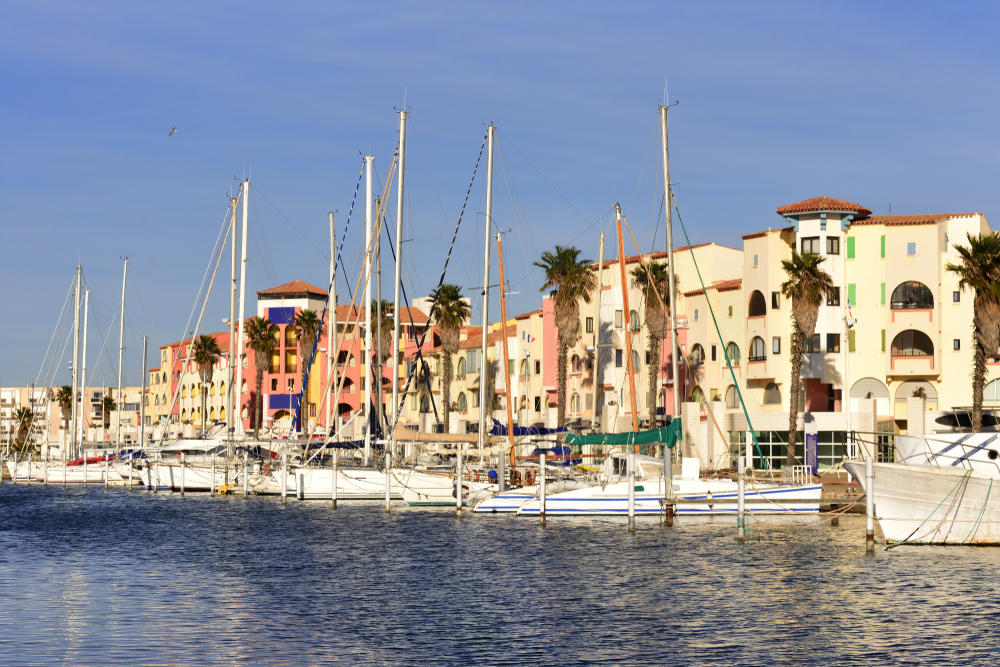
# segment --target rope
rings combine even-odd
[[[977,518],[969,532],[962,541],[964,543],[971,537],[974,531],[978,528],[989,499],[993,481],[991,478],[990,481],[987,492],[983,505]]]
[[[922,522],[902,541],[888,546],[887,550],[891,549],[902,544],[906,544],[935,513],[963,482],[967,482],[971,475],[972,470],[968,470],[956,483],[948,493]]]

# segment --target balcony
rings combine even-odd
[[[762,359],[749,359],[746,365],[746,379],[769,379],[774,378],[773,363],[769,365],[765,357]]]
[[[936,367],[934,355],[926,355],[922,356],[891,356],[889,375],[898,376],[936,376],[940,374]]]

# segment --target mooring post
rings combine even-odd
[[[738,456],[738,501],[737,516],[738,542],[746,542],[745,517],[745,480],[746,456]]]
[[[865,470],[866,484],[865,488],[866,496],[866,553],[874,553],[874,519],[875,515],[874,498],[874,474],[873,459],[868,456],[865,461]]]
[[[662,501],[663,511],[663,525],[671,528],[674,524],[674,519],[676,508],[676,501],[673,495],[672,472],[673,449],[664,445],[663,460],[664,469],[663,470],[664,496]]]
[[[546,525],[546,455],[543,451],[539,457],[539,479],[538,483],[539,495],[539,507],[540,525]]]
[[[831,518],[830,519],[830,525],[834,527],[839,526],[839,522],[840,514],[839,516],[840,505],[832,503],[830,505]]]
[[[281,464],[281,505],[285,507],[287,495],[287,485],[288,481],[287,472],[288,459],[287,450],[287,445],[283,448]]]
[[[210,497],[215,497],[216,465],[216,453],[213,449],[211,460],[210,492]]]
[[[462,478],[462,468],[463,464],[462,459],[462,447],[460,443],[457,453],[456,466],[456,489],[455,493],[456,499],[456,518],[461,518],[462,516],[463,499]]]
[[[43,486],[48,486],[48,461],[49,457],[48,446],[46,444],[43,456]]]
[[[82,447],[83,461],[83,489],[86,490],[87,488],[88,466],[88,454],[86,449]]]
[[[109,484],[109,458],[107,452],[105,452],[104,459],[104,490],[107,491]]]
[[[296,496],[298,500],[304,500],[304,488],[305,472],[302,470],[296,470]]]
[[[635,532],[635,456],[634,452],[629,452],[627,456],[628,474],[627,473],[628,485],[628,532]]]
[[[332,454],[332,488],[331,493],[332,509],[337,510],[338,492],[338,464],[339,450],[335,447]]]
[[[156,465],[156,458],[151,458],[147,460],[147,478],[149,481],[153,493],[156,494],[158,490],[158,473]]]
[[[134,461],[134,452],[129,458],[129,467],[128,488],[130,494],[133,490],[133,483]]]
[[[182,451],[180,454],[180,463],[181,467],[180,474],[180,493],[183,498],[185,491],[185,472],[186,468],[185,461],[185,452]]]
[[[244,456],[243,481],[243,496],[246,498],[248,495],[248,487],[250,470],[249,463],[249,455],[248,451],[244,451]]]

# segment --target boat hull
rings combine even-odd
[[[380,500],[385,498],[385,472],[372,468],[342,468],[337,470],[337,500]],[[332,468],[299,468],[290,470],[287,477],[287,494],[305,499],[319,499],[328,500],[332,499],[333,483]],[[282,481],[282,470],[272,472],[266,491],[257,491],[261,493],[280,493]],[[402,489],[394,478],[390,478],[390,499],[398,500],[403,498]],[[302,486],[301,495],[298,487],[301,480]]]
[[[969,545],[1000,545],[1000,480],[966,468],[880,463],[873,464],[874,489],[867,488],[864,462],[845,463],[845,467],[867,493],[872,493],[877,521],[887,543]]]
[[[455,494],[455,478],[447,474],[409,469],[392,469],[391,474],[394,484],[399,486],[403,499],[411,506],[457,506],[457,501]],[[463,506],[474,506],[496,490],[496,485],[486,483],[463,480]]]
[[[473,510],[477,513],[515,513],[524,503],[537,498],[540,490],[539,485],[533,485],[508,490],[490,497],[478,503]],[[582,481],[574,480],[560,480],[546,483],[546,496],[560,493],[577,488],[582,488],[590,485]]]

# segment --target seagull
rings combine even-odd
[[[172,127],[168,134],[168,136],[172,136],[176,133],[177,129],[176,127]]]

